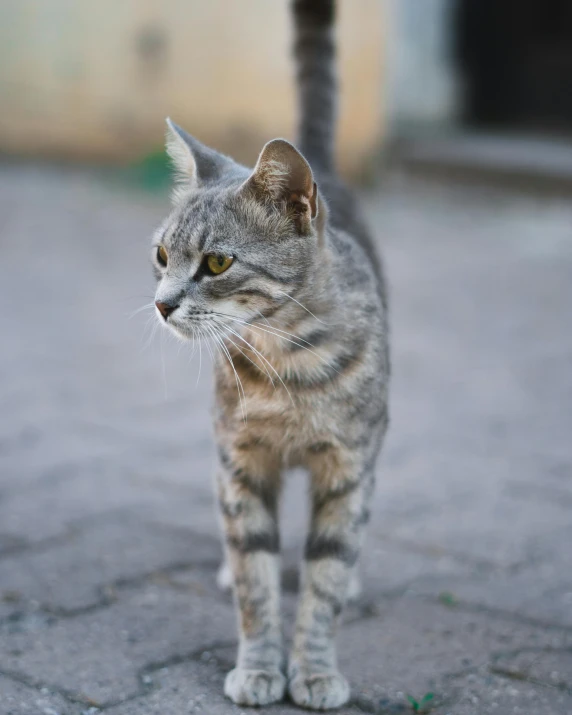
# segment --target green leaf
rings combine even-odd
[[[415,713],[419,711],[419,704],[416,699],[411,696],[412,695],[406,695],[407,699],[411,705],[411,706]]]
[[[429,703],[434,697],[434,693],[430,692],[427,692],[421,701],[421,705],[423,705]]]
[[[457,597],[453,593],[445,591],[439,594],[439,601],[444,605],[449,607],[453,607],[457,605],[458,601]]]

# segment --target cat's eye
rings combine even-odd
[[[211,254],[206,257],[206,266],[211,273],[215,275],[218,275],[224,272],[229,268],[233,261],[233,257],[222,254]]]
[[[158,262],[161,266],[166,267],[168,260],[168,255],[166,250],[164,246],[160,245],[157,249],[156,257]]]

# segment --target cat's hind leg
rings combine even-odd
[[[216,581],[217,585],[220,590],[224,592],[228,592],[232,591],[233,583],[233,577],[232,570],[228,562],[227,558],[224,558],[217,572]]]

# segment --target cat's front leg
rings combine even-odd
[[[329,454],[312,471],[312,519],[306,546],[303,583],[292,652],[289,665],[289,693],[293,700],[302,707],[325,710],[340,707],[348,701],[350,692],[348,683],[337,667],[335,636],[338,617],[349,596],[351,580],[354,574],[362,540],[363,528],[369,517],[368,502],[373,483],[373,470],[371,466],[359,465]],[[331,474],[336,467],[341,468],[340,472]]]
[[[281,700],[285,691],[284,660],[279,600],[279,536],[277,518],[277,506],[279,487],[279,472],[269,460],[242,455],[240,459],[232,458],[227,452],[223,452],[218,474],[218,489],[226,546],[226,562],[231,570],[238,615],[239,643],[236,667],[227,675],[224,688],[225,694],[236,703],[243,705],[264,705]]]

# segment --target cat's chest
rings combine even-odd
[[[302,450],[336,430],[336,417],[328,407],[326,396],[310,395],[283,384],[276,380],[273,386],[270,381],[253,385],[242,379],[242,387],[227,380],[217,382],[216,415],[217,431],[232,441],[251,441],[269,445],[281,452]],[[240,373],[236,376],[240,379]]]

